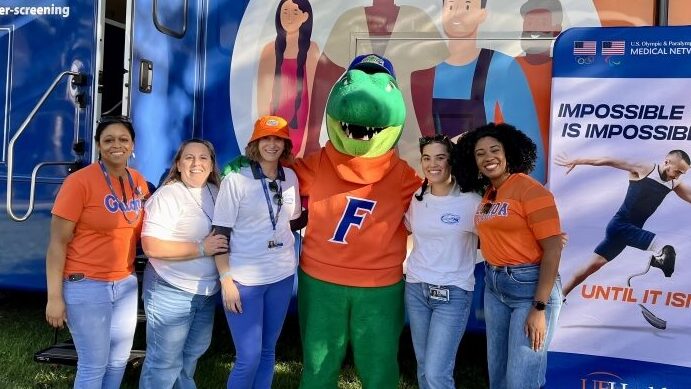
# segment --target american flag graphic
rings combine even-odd
[[[601,51],[602,55],[625,55],[625,41],[603,41]]]
[[[573,55],[596,55],[596,41],[575,41],[573,48]]]

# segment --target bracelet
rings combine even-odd
[[[227,277],[231,277],[231,271],[227,271],[223,273],[219,276],[219,280],[222,280]]]
[[[205,254],[204,241],[202,240],[201,239],[198,243],[198,248],[199,256],[202,257],[206,256]]]

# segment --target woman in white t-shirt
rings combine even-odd
[[[211,341],[214,318],[216,295],[219,289],[218,275],[212,255],[227,251],[228,245],[226,236],[210,234],[215,202],[218,192],[219,176],[214,149],[210,142],[198,139],[191,139],[182,143],[177,152],[164,183],[146,203],[142,237],[142,247],[149,260],[144,275],[143,298],[147,322],[147,343],[146,356],[140,377],[140,388],[195,387],[194,376],[197,361],[207,349]]]
[[[214,231],[229,236],[230,253],[217,255],[215,259],[221,281],[223,302],[236,353],[236,361],[228,379],[228,388],[270,389],[275,361],[275,346],[284,321],[292,294],[297,261],[294,249],[294,237],[291,231],[290,221],[299,218],[301,211],[297,177],[293,170],[281,165],[291,159],[292,145],[286,120],[276,116],[262,116],[255,124],[253,133],[245,150],[250,165],[229,173],[222,181],[214,214]]]
[[[421,188],[414,196],[405,217],[406,225],[413,237],[413,249],[407,260],[405,302],[417,364],[417,375],[420,388],[455,388],[453,374],[457,350],[468,320],[474,287],[474,268],[477,254],[478,240],[473,221],[474,214],[482,198],[476,193],[463,193],[451,174],[453,144],[446,136],[420,137],[421,166],[425,179]]]

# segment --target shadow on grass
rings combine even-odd
[[[74,367],[43,364],[32,361],[35,352],[52,344],[53,332],[44,321],[45,293],[15,292],[2,291],[0,295],[0,333],[4,334],[0,346],[0,387],[17,389],[50,388],[71,388],[75,373]],[[200,359],[195,377],[200,389],[225,387],[228,374],[232,367],[235,356],[230,334],[223,314],[220,310],[216,316],[212,343],[206,354]],[[272,387],[280,389],[298,388],[302,365],[302,354],[297,316],[291,314],[287,319],[277,346],[275,375]],[[487,388],[486,353],[484,335],[465,334],[456,361],[455,378],[457,388],[478,389]],[[409,331],[406,327],[401,338],[399,356],[401,375],[399,389],[417,388],[415,359]],[[361,387],[353,362],[352,354],[348,351],[339,381],[339,389],[355,389]],[[137,388],[140,368],[127,368],[122,388]],[[142,322],[137,329],[133,348],[145,348],[145,327]],[[63,329],[60,334],[60,341],[70,336],[68,331]]]

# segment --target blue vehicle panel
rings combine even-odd
[[[80,101],[91,101],[94,89],[94,71],[96,51],[96,3],[90,0],[80,0],[64,5],[59,2],[45,6],[36,6],[32,2],[18,1],[14,7],[3,7],[0,18],[0,107],[3,113],[0,170],[0,192],[4,199],[7,195],[8,166],[12,165],[12,210],[19,216],[23,215],[28,207],[30,174],[37,164],[47,161],[71,162],[79,158],[72,148],[79,139],[87,159],[91,145],[90,128],[93,115],[93,105],[80,106]],[[38,171],[34,213],[27,223],[17,223],[7,218],[0,219],[0,233],[3,237],[3,248],[0,252],[0,287],[45,289],[45,250],[47,246],[50,210],[60,183],[67,173],[67,165],[45,167]],[[11,142],[23,123],[62,71],[79,72],[85,76],[84,85],[75,86],[71,75],[61,77],[53,90],[9,150]],[[7,210],[4,201],[0,208],[4,214]],[[13,161],[8,161],[11,150],[14,155]]]
[[[242,1],[220,1],[207,4],[210,9],[202,9],[198,2],[179,0],[164,3],[145,0],[137,3],[135,18],[132,81],[131,115],[138,130],[137,149],[144,149],[147,153],[139,153],[133,164],[151,182],[156,185],[166,170],[175,151],[182,140],[192,137],[206,138],[215,145],[219,161],[227,161],[239,154],[228,104],[229,59],[234,47],[234,35],[242,17],[246,3]],[[147,76],[142,74],[143,69],[149,72],[150,86],[145,82]]]

